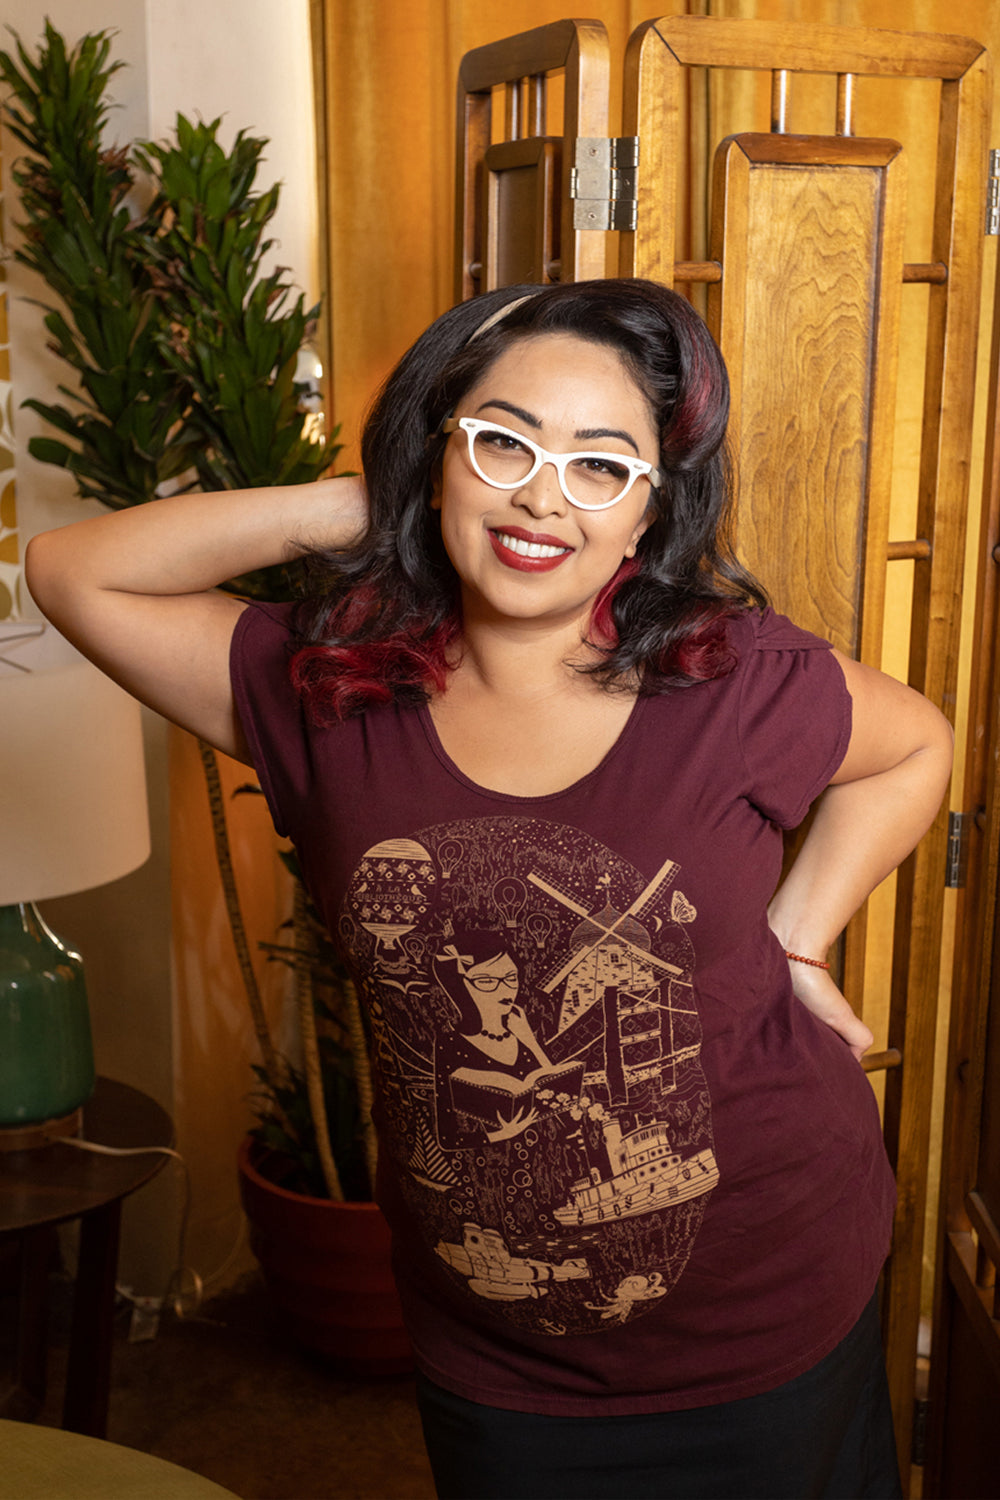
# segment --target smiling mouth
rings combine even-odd
[[[531,541],[498,530],[491,533],[500,546],[520,557],[528,559],[555,559],[567,555],[572,549],[563,546]]]

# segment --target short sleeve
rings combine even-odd
[[[793,625],[789,620],[768,610],[748,621],[754,637],[745,654],[741,652],[741,681],[739,716],[740,746],[748,778],[749,799],[764,815],[783,828],[796,828],[820,792],[827,786],[847,752],[851,731],[851,700],[844,676],[828,642]]]
[[[237,713],[277,832],[284,837],[295,838],[295,808],[302,805],[311,779],[308,731],[303,706],[290,681],[288,611],[284,606],[250,604],[241,614],[234,630],[230,651],[230,674]]]

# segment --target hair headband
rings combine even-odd
[[[534,297],[538,293],[529,293],[515,299],[497,310],[476,328],[467,341],[468,344],[474,341],[495,324],[504,318],[516,308]]]

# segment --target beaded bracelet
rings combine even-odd
[[[808,957],[790,952],[786,950],[785,955],[787,959],[829,971],[832,965],[827,961]]]

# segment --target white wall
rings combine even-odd
[[[309,0],[5,0],[3,19],[32,51],[41,37],[46,16],[70,44],[92,30],[113,31],[113,55],[128,65],[113,78],[110,93],[120,108],[113,113],[108,135],[117,142],[169,134],[177,111],[209,120],[225,115],[223,137],[227,145],[239,128],[271,138],[259,184],[285,183],[273,228],[277,262],[291,269],[294,281],[314,299],[318,280],[315,150],[309,39]],[[59,933],[80,947],[86,960],[98,1070],[148,1091],[172,1111],[180,1086],[173,1065],[174,1006],[165,724],[151,714],[146,725],[154,854],[145,870],[101,890],[46,904],[46,915]],[[47,350],[41,312],[25,299],[46,294],[35,278],[11,261],[8,276],[17,454],[18,528],[22,545],[36,532],[101,511],[99,504],[80,500],[67,473],[29,459],[27,440],[45,429],[39,417],[18,407],[29,396],[52,401],[67,371]],[[120,1278],[142,1294],[162,1291],[176,1247],[178,1185],[170,1169],[126,1204]],[[211,1272],[227,1258],[238,1213],[232,1141],[207,1138],[198,1144],[204,1158],[218,1157],[216,1178],[231,1183],[231,1203],[192,1203],[192,1238],[197,1272]],[[15,244],[18,212],[8,173],[20,147],[5,131],[3,150],[8,243]],[[10,38],[0,32],[0,46],[10,49]]]
[[[308,0],[147,0],[149,129],[154,139],[170,133],[177,111],[209,121],[223,115],[222,140],[228,146],[240,128],[269,139],[258,185],[283,184],[279,209],[271,231],[276,242],[274,261],[292,270],[292,279],[315,301],[319,273],[316,159]]]
[[[45,430],[42,420],[34,412],[18,409],[27,396],[55,399],[55,385],[66,380],[64,368],[47,349],[41,310],[25,299],[46,295],[37,278],[14,262],[8,264],[9,310],[16,435],[18,447],[18,520],[22,545],[35,532],[99,511],[97,504],[79,501],[70,476],[52,466],[37,464],[27,456],[28,438]],[[112,81],[111,92],[117,106],[108,131],[113,140],[126,141],[147,134],[149,122],[145,24],[141,0],[22,0],[5,0],[3,19],[32,53],[42,37],[47,17],[69,44],[91,32],[106,30],[114,33],[113,56],[127,64]],[[10,248],[17,244],[18,207],[10,179],[10,167],[22,148],[4,126],[3,161],[7,235]],[[0,31],[0,46],[11,51],[12,37]]]
[[[169,135],[178,111],[208,120],[224,116],[223,139],[227,146],[240,128],[270,139],[258,184],[263,188],[282,181],[281,201],[270,231],[276,243],[273,260],[289,268],[295,281],[314,301],[319,283],[318,222],[308,0],[147,0],[5,0],[3,19],[31,49],[41,37],[47,16],[70,44],[92,30],[113,32],[113,56],[126,64],[113,79],[109,91],[116,104],[108,129],[113,142]],[[45,294],[33,276],[13,262],[8,267],[15,409],[29,395],[53,399],[56,385],[65,379],[65,370],[47,350],[41,312],[24,299]],[[30,411],[17,410],[19,528],[24,541],[38,531],[101,510],[96,503],[80,502],[68,474],[33,462],[26,453],[28,438],[45,430],[41,418]],[[3,147],[8,239],[16,245],[17,204],[10,189],[9,167],[20,147],[5,129]],[[0,46],[9,47],[9,38],[0,32]]]
[[[45,904],[44,913],[57,932],[81,951],[85,960],[98,1070],[146,1090],[169,1110],[172,1102],[169,865],[164,799],[166,756],[165,725],[148,715],[146,733],[153,855],[142,871],[99,890]],[[35,532],[101,511],[99,504],[79,500],[69,474],[36,462],[27,453],[28,438],[46,430],[40,417],[20,405],[29,396],[52,401],[68,372],[47,349],[41,311],[30,299],[47,296],[45,287],[13,260],[7,266],[15,436],[17,444],[17,508],[21,549]],[[127,64],[112,80],[111,93],[117,105],[109,127],[110,139],[124,142],[149,133],[145,17],[139,0],[6,0],[4,19],[31,53],[41,40],[46,16],[70,45],[90,31],[113,31],[113,55]],[[177,1222],[177,1186],[166,1173],[124,1206],[121,1279],[145,1293],[162,1284],[171,1267],[166,1226]],[[8,246],[17,244],[18,207],[9,169],[22,148],[5,127],[3,139],[4,189]],[[4,34],[1,45],[11,51],[12,39]]]
[[[269,141],[256,184],[263,190],[281,181],[279,208],[268,230],[275,244],[269,260],[289,269],[289,279],[315,301],[319,277],[315,134],[310,49],[309,0],[146,0],[149,134],[156,139],[170,134],[177,112],[210,121],[222,115],[221,139],[228,146],[240,128]],[[231,1268],[209,1288],[217,1291],[228,1276],[252,1264],[247,1249],[239,1250],[240,1217],[234,1153],[246,1124],[251,1083],[249,1060],[257,1054],[250,1036],[246,1001],[241,986],[226,982],[211,940],[197,949],[187,938],[192,904],[191,882],[179,874],[179,856],[175,847],[174,941],[185,943],[174,985],[175,1116],[181,1146],[190,1155],[193,1192],[188,1259],[202,1278],[213,1278],[223,1266]],[[244,879],[240,887],[252,943],[258,935],[272,940],[288,905],[278,913],[268,906],[268,849],[261,848],[256,869],[268,914],[258,930],[250,920],[258,893]],[[198,897],[201,924],[230,950],[220,898]],[[230,832],[235,842],[249,809],[231,807]],[[265,993],[283,985],[283,976],[273,971],[261,977]],[[207,808],[198,789],[191,813],[207,825]],[[191,1043],[195,1033],[215,1039],[207,1050]],[[172,783],[176,799],[183,781],[176,777]],[[223,1034],[231,1039],[221,1057]]]

